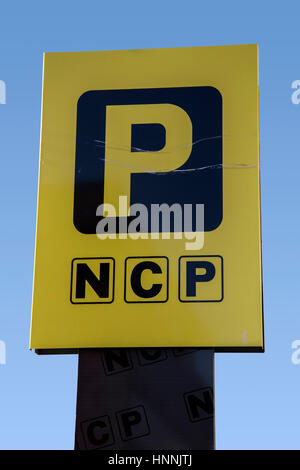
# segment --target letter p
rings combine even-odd
[[[104,194],[104,202],[118,207],[119,195],[127,196],[130,205],[131,175],[136,173],[169,172],[178,168],[184,164],[189,157],[192,149],[192,125],[189,115],[181,108],[173,104],[160,104],[122,105],[110,105],[106,107],[105,163]],[[163,126],[166,134],[165,145],[161,150],[148,152],[146,148],[132,152],[132,126],[136,124],[159,124]],[[129,206],[126,213],[120,213],[120,217],[128,217]]]

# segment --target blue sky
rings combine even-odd
[[[2,169],[0,191],[0,250],[1,256],[0,289],[1,297],[0,340],[5,341],[7,350],[7,364],[0,367],[0,449],[25,448],[72,448],[74,436],[77,360],[75,356],[39,357],[28,350],[33,266],[40,123],[42,52],[48,51],[98,50],[258,43],[260,56],[260,119],[262,182],[263,251],[266,354],[217,354],[216,359],[216,440],[218,449],[277,449],[299,449],[298,427],[299,419],[300,367],[291,363],[291,342],[300,338],[299,271],[299,207],[300,195],[299,174],[300,168],[299,147],[300,106],[291,102],[291,83],[300,78],[299,33],[299,19],[300,7],[298,2],[283,3],[223,1],[212,2],[164,0],[147,2],[134,0],[86,1],[17,2],[13,0],[0,5],[0,78],[7,84],[7,103],[0,106],[0,156]]]

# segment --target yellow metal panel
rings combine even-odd
[[[30,347],[37,349],[104,347],[183,347],[248,348],[263,349],[259,159],[257,46],[253,45],[94,52],[46,53],[44,59],[43,103],[33,303]],[[106,105],[106,130],[104,138],[95,139],[95,157],[105,165],[103,202],[116,206],[119,196],[126,196],[120,208],[120,217],[126,215],[137,179],[142,174],[158,175],[152,188],[145,184],[145,197],[150,200],[161,191],[166,191],[166,174],[175,170],[174,178],[183,178],[188,172],[177,173],[199,143],[195,137],[199,131],[200,141],[221,139],[222,164],[213,162],[207,170],[200,157],[192,169],[202,180],[194,188],[178,179],[177,191],[203,195],[197,202],[204,205],[204,220],[215,210],[205,206],[205,190],[209,191],[213,206],[215,186],[205,179],[216,175],[222,190],[222,200],[219,205],[219,217],[212,217],[212,226],[202,234],[204,238],[196,250],[188,249],[187,240],[158,232],[147,238],[147,233],[129,237],[123,233],[101,238],[85,229],[85,207],[78,209],[77,216],[73,218],[76,201],[75,186],[77,180],[83,182],[88,205],[90,180],[80,179],[82,168],[76,164],[76,155],[81,152],[83,165],[90,163],[84,152],[86,142],[78,137],[79,126],[86,126],[85,117],[102,96],[109,96]],[[132,124],[161,124],[165,131],[165,144],[161,149],[131,148]],[[209,126],[214,117],[209,100],[221,106],[222,135],[201,135],[201,126]],[[201,112],[199,130],[181,100],[190,100],[194,115]],[[151,102],[143,101],[143,96],[147,97],[148,90],[153,90]],[[80,109],[87,113],[78,123]],[[92,180],[97,184],[98,173],[94,171]],[[92,124],[97,128],[97,110]],[[139,191],[143,191],[143,184],[139,183]],[[112,214],[104,214],[112,221]]]

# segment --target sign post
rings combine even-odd
[[[107,349],[83,350],[79,352],[78,384],[75,447],[79,450],[146,450],[168,449],[177,450],[214,450],[214,389],[213,385],[214,355],[211,350],[202,350],[178,348],[166,349],[124,349]]]

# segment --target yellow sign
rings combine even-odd
[[[44,62],[43,104],[33,305],[30,347],[38,350],[98,347],[205,347],[220,350],[263,350],[259,158],[257,45],[93,52],[46,53]]]

